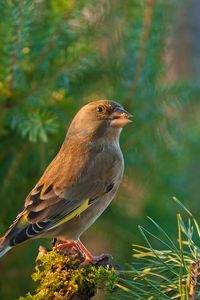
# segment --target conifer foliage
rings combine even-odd
[[[129,0],[123,1],[109,0],[8,0],[0,2],[0,187],[0,236],[4,233],[19,211],[24,200],[58,150],[65,136],[66,128],[79,108],[87,102],[99,99],[113,99],[123,104],[133,115],[134,122],[122,133],[121,144],[125,159],[125,174],[123,183],[113,204],[87,234],[88,240],[91,244],[91,248],[110,249],[115,258],[123,263],[131,260],[130,243],[144,243],[137,230],[137,223],[146,228],[145,214],[159,221],[160,226],[166,229],[172,240],[176,240],[176,225],[174,221],[174,208],[169,199],[174,195],[178,195],[181,200],[190,199],[190,211],[199,210],[199,152],[200,148],[199,129],[200,108],[199,103],[200,88],[198,83],[188,77],[183,80],[178,77],[168,81],[170,65],[167,61],[173,56],[170,42],[179,38],[176,34],[176,26],[184,6],[184,1],[144,0]],[[10,253],[0,261],[0,299],[15,300],[33,289],[30,277],[39,242],[34,241]],[[152,249],[158,245],[154,238],[150,235]],[[155,224],[150,223],[148,231],[152,231]]]

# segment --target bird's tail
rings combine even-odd
[[[10,245],[8,240],[4,237],[0,239],[0,258],[8,252],[12,247]]]
[[[18,227],[18,224],[20,220],[21,215],[19,214],[12,224],[11,225],[8,230],[2,238],[0,238],[0,258],[3,256],[12,248],[19,243],[15,243],[13,239],[15,239],[17,236],[22,230],[23,233],[24,226]],[[21,242],[20,240],[19,244]]]

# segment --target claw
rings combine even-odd
[[[101,264],[101,265],[105,265],[109,264],[109,260],[112,259],[112,255],[104,253],[98,256],[93,256],[82,243],[79,239],[78,241],[72,240],[68,240],[64,242],[59,242],[55,245],[55,249],[58,251],[65,251],[69,249],[70,248],[76,251],[80,256],[81,260],[83,259],[83,261],[80,265],[79,268],[81,268],[87,264],[90,263],[94,265]]]
[[[68,241],[67,239],[67,241],[59,243],[55,245],[55,249],[58,251],[65,251],[69,249],[70,248],[75,249],[73,250],[78,250],[77,247],[77,245],[75,241],[72,240]]]
[[[113,259],[112,255],[105,253],[102,254],[98,256],[92,256],[92,259],[90,259],[86,258],[79,266],[79,268],[83,268],[84,267],[89,263],[93,264],[94,265],[102,265],[103,267],[107,267],[105,266],[110,265],[110,259]]]

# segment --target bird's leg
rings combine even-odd
[[[57,242],[57,238],[54,238],[52,242],[53,247],[55,247]]]
[[[59,240],[56,240],[56,242],[54,244],[55,249],[58,251],[64,251],[68,249],[68,248],[72,248],[82,255],[83,257],[84,255],[84,259],[88,261],[92,261],[94,257],[86,248],[81,242],[80,240],[67,240],[63,241]]]
[[[77,242],[77,244],[78,246],[81,251],[84,255],[85,257],[85,261],[89,261],[89,262],[94,260],[94,257],[83,244],[79,239]]]
[[[89,262],[93,264],[96,264],[104,260],[108,260],[113,257],[109,254],[106,254],[104,253],[98,256],[93,256],[83,244],[80,240],[68,240],[64,241],[57,241],[57,245],[56,243],[55,248],[58,251],[65,251],[70,248],[71,248],[78,252],[80,255],[84,260],[84,261],[81,265],[81,266],[85,265],[85,263]]]
[[[70,247],[73,251],[74,250],[78,253],[79,257],[82,260],[80,261],[85,261],[85,255],[77,243],[77,241],[73,240],[58,241],[57,239],[55,246],[54,244],[54,246],[57,252],[58,251],[65,251],[69,249]]]
[[[77,244],[79,247],[79,248],[84,255],[85,257],[85,262],[90,262],[94,264],[96,264],[101,261],[105,259],[109,260],[109,259],[113,257],[109,254],[106,254],[104,253],[98,256],[93,256],[83,244],[79,239],[77,242]]]

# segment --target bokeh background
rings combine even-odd
[[[114,201],[103,215],[83,236],[83,241],[93,253],[110,252],[114,257],[114,262],[125,267],[131,261],[132,243],[144,243],[138,229],[138,223],[148,228],[152,226],[145,216],[152,216],[176,241],[176,206],[171,197],[176,195],[199,219],[200,165],[200,22],[199,16],[200,6],[199,0],[156,0],[20,0],[0,1],[0,187],[0,235],[4,233],[22,206],[23,201],[59,148],[65,135],[67,127],[78,109],[87,102],[99,99],[113,99],[123,104],[134,116],[133,123],[124,128],[121,138],[121,146],[125,159],[125,173],[124,180]],[[34,285],[29,275],[34,271],[34,261],[40,244],[50,247],[51,242],[41,240],[28,242],[12,251],[0,260],[0,300],[13,300],[33,289]],[[104,299],[105,295],[100,295],[98,299]]]

